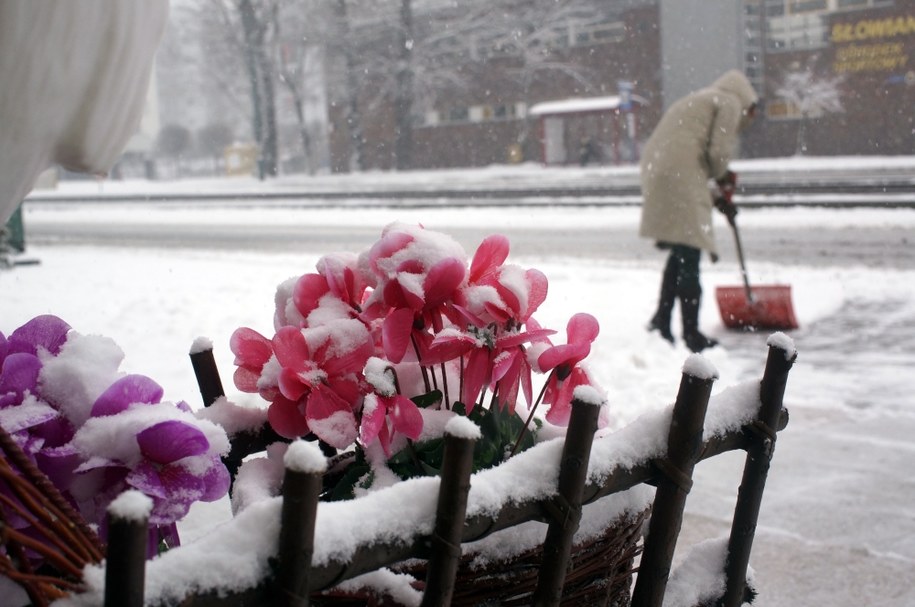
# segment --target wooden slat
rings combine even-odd
[[[212,349],[211,348],[196,352],[190,353],[191,362],[201,394],[204,406],[209,406],[219,398],[225,395],[224,391],[214,357]]]
[[[128,519],[110,515],[109,523],[105,578],[104,607],[144,607],[145,571],[148,536],[148,518]]]
[[[547,502],[550,520],[543,548],[543,557],[536,589],[533,596],[533,604],[537,607],[553,607],[559,605],[562,595],[562,590],[569,562],[574,535],[579,525],[583,492],[594,434],[596,430],[600,406],[573,400],[571,417],[563,447],[560,465],[557,496]]]
[[[646,539],[632,598],[632,607],[660,607],[664,598],[672,560],[682,523],[683,510],[690,487],[693,468],[701,453],[704,420],[713,383],[713,379],[697,378],[684,372],[674,407],[671,425],[669,432],[667,458],[658,462],[662,473],[659,479]]]
[[[788,375],[796,358],[796,352],[788,352],[776,346],[770,346],[764,374],[760,384],[760,394],[761,406],[755,423],[749,427],[749,445],[728,542],[728,554],[725,566],[726,586],[724,595],[720,604],[724,607],[739,607],[743,604],[746,587],[746,575],[761,504],[771,460],[774,454],[778,421],[783,409],[783,400]]]
[[[277,596],[274,604],[285,607],[309,607],[309,582],[314,545],[315,524],[318,504],[323,485],[322,472],[304,472],[287,468],[283,480],[281,519],[278,554],[277,577]]]
[[[426,584],[421,605],[423,607],[446,607],[450,605],[454,590],[455,579],[461,556],[461,540],[467,505],[473,462],[475,440],[446,434],[440,487],[436,511],[436,520],[433,535],[430,540],[431,556],[428,562]]]

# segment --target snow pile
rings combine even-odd
[[[709,604],[713,600],[723,595],[726,582],[724,571],[727,552],[727,538],[716,538],[703,541],[692,547],[681,565],[674,570],[670,577],[664,598],[663,607],[692,607]],[[753,580],[754,575],[752,569],[748,569],[747,580],[751,593],[755,595]]]

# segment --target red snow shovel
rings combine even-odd
[[[722,321],[727,328],[747,330],[759,329],[766,330],[783,330],[796,329],[798,324],[793,310],[790,285],[757,285],[751,289],[746,268],[739,232],[733,216],[728,219],[733,231],[744,284],[743,288],[735,286],[720,286],[716,288],[716,296]]]

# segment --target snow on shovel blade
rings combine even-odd
[[[788,330],[799,328],[792,305],[791,290],[790,285],[758,285],[752,287],[753,302],[748,302],[745,288],[736,286],[716,287],[716,296],[722,321],[727,328],[738,329]]]

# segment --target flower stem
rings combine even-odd
[[[426,392],[428,393],[432,390],[428,374],[426,367],[422,363],[422,359],[418,344],[412,332],[410,337],[422,375]]]
[[[460,357],[460,364],[459,387],[459,392],[458,399],[461,400],[463,399],[464,383],[465,359],[462,354]]]
[[[443,362],[440,367],[441,369],[444,397],[444,401],[446,408],[451,408],[448,404],[450,400],[449,395],[448,385],[445,362]]]
[[[548,376],[536,400],[533,405],[525,423],[520,430],[519,434],[511,451],[509,457],[513,456],[517,451],[524,436],[533,418],[535,412],[542,400],[549,383],[550,377]],[[555,373],[555,370],[550,374]]]

